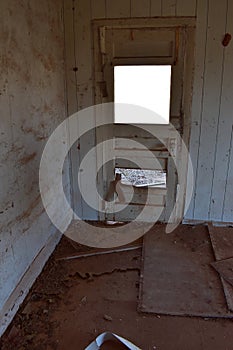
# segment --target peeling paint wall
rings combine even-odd
[[[40,158],[46,141],[53,130],[66,117],[65,102],[64,43],[63,0],[11,0],[1,1],[0,8],[0,65],[1,69],[0,82],[0,224],[0,310],[27,269],[49,239],[56,231],[46,214],[41,201],[38,182]],[[69,195],[69,170],[67,161],[64,170],[64,186]]]

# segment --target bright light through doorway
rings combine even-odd
[[[146,65],[134,66],[114,66],[114,103],[124,103],[142,106],[155,112],[148,115],[147,118],[139,113],[135,113],[134,115],[125,115],[119,107],[115,106],[115,115],[114,119],[115,123],[156,124],[169,124],[170,102],[171,78],[171,65]]]

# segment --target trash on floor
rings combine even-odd
[[[142,350],[136,346],[129,341],[113,333],[107,332],[106,332],[101,334],[84,350],[99,350],[100,348],[104,343],[105,342],[111,340],[116,340],[121,343],[125,345],[127,349],[132,350]]]

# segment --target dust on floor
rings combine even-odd
[[[233,350],[233,320],[217,319],[206,319],[194,317],[181,317],[146,314],[137,311],[138,303],[139,281],[141,262],[141,248],[129,251],[70,260],[59,260],[59,257],[72,254],[77,250],[64,237],[34,285],[22,306],[0,342],[0,350],[83,350],[99,334],[105,331],[111,331],[128,339],[142,349],[149,350],[155,349],[162,350],[196,350],[200,349],[207,350]],[[123,347],[110,344],[102,349],[123,349]],[[80,247],[80,252],[85,248]]]

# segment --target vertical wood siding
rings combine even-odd
[[[93,95],[91,91],[92,79],[91,69],[92,65],[91,36],[91,19],[106,18],[116,18],[193,16],[197,18],[195,58],[195,71],[194,76],[190,148],[190,152],[193,164],[195,179],[195,186],[192,200],[185,217],[188,220],[206,220],[233,222],[233,203],[231,199],[233,195],[233,175],[232,164],[233,160],[232,139],[232,122],[233,100],[230,95],[233,88],[233,72],[232,66],[233,42],[224,48],[221,42],[226,32],[233,34],[233,25],[231,20],[233,13],[233,3],[229,0],[121,0],[117,1],[109,0],[89,0],[83,1],[67,0],[68,7],[75,6],[76,10],[76,39],[75,43],[78,69],[77,81],[78,87],[77,92],[78,108],[84,108],[94,102]],[[92,219],[94,214],[86,209],[85,219]],[[81,85],[88,88],[82,90]],[[85,31],[80,27],[85,26]]]
[[[228,1],[198,0],[197,5],[197,24],[195,78],[193,92],[192,117],[190,149],[194,169],[195,179],[195,186],[193,199],[186,215],[187,219],[194,220],[222,222],[233,222],[233,201],[228,199],[233,197],[233,182],[231,157],[232,151],[232,144],[231,140],[233,117],[233,102],[230,96],[233,88],[233,73],[231,67],[233,48],[232,41],[227,47],[223,47],[222,40],[226,32],[233,33],[233,28],[231,19],[233,12],[232,2]]]

